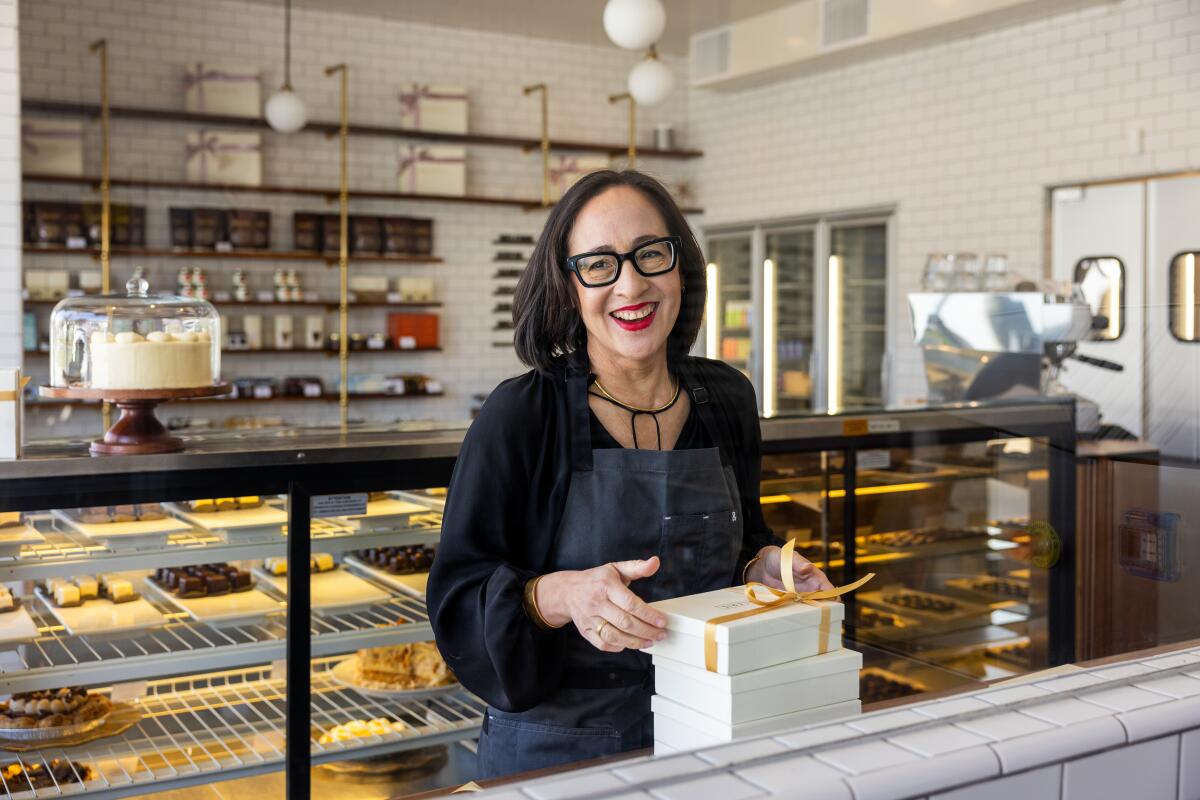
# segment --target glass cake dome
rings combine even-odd
[[[50,319],[50,385],[78,389],[150,390],[208,388],[220,382],[221,327],[219,314],[211,304],[201,299],[150,293],[146,279],[134,276],[126,285],[126,294],[91,295],[65,298],[56,305]]]

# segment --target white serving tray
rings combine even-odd
[[[424,599],[428,581],[428,572],[417,573],[402,575],[394,575],[367,562],[354,555],[345,555],[344,562],[353,566],[374,580],[382,584],[406,593]]]
[[[153,593],[199,622],[212,623],[233,623],[260,618],[270,613],[283,610],[286,606],[255,587],[246,591],[210,597],[182,598],[177,597],[151,579],[147,579],[144,583],[146,590]]]
[[[288,516],[286,512],[278,508],[265,504],[257,508],[206,513],[195,513],[182,504],[170,503],[167,507],[173,514],[192,525],[224,539],[228,542],[247,543],[265,542],[280,539],[283,527],[287,522]]]
[[[10,612],[0,614],[0,643],[8,643],[28,641],[38,637],[38,629],[26,607],[26,600],[22,599],[18,608]]]
[[[367,512],[362,515],[353,515],[342,518],[362,532],[386,531],[409,526],[409,520],[413,515],[427,513],[430,507],[396,499],[388,499],[368,503]]]
[[[161,520],[140,521],[117,523],[84,523],[77,520],[63,510],[53,510],[53,515],[72,529],[95,541],[131,546],[165,545],[169,534],[185,532],[192,530],[191,526],[180,520],[169,516]]]
[[[29,524],[19,526],[0,529],[0,557],[19,557],[21,546],[45,544],[45,537]]]
[[[310,606],[315,612],[340,612],[364,607],[373,603],[390,599],[392,595],[342,567],[331,571],[311,575]],[[256,578],[283,597],[287,597],[287,576],[275,576],[259,566],[251,570]]]
[[[37,594],[52,616],[72,635],[121,634],[158,626],[166,622],[166,617],[143,598],[123,603],[116,603],[104,598],[86,601],[80,606],[65,608],[57,607],[52,598],[45,595],[41,589],[36,589]]]

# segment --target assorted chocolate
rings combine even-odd
[[[250,572],[222,562],[182,567],[165,567],[157,570],[151,580],[177,597],[184,599],[218,596],[247,591],[254,587]]]
[[[435,553],[435,548],[418,545],[409,546],[371,548],[353,553],[360,559],[393,575],[399,575],[426,572],[430,569]]]
[[[950,599],[928,594],[908,591],[897,591],[883,596],[883,600],[892,605],[919,611],[946,614],[954,612],[961,607],[958,603]]]
[[[354,254],[429,255],[433,253],[433,219],[391,216],[349,215],[348,250]],[[337,253],[340,247],[341,220],[339,214],[333,214],[299,211],[293,214],[293,244],[295,251]]]
[[[904,627],[899,618],[894,615],[863,606],[859,606],[856,626],[860,631]]]
[[[54,201],[28,201],[23,204],[23,229],[24,241],[29,244],[45,246],[60,246],[95,247],[100,245],[101,208],[99,203],[77,203]],[[145,246],[146,207],[115,203],[110,206],[110,243],[115,246]]]
[[[971,580],[969,585],[974,590],[1007,598],[1023,600],[1029,600],[1030,588],[1026,582],[1013,579],[994,577],[980,577]]]
[[[865,544],[896,548],[931,545],[937,543],[982,537],[987,536],[986,532],[978,529],[937,527],[935,528],[869,534],[861,538]]]
[[[860,672],[860,700],[865,704],[898,698],[920,693],[926,691],[924,687],[881,670],[867,669]]]
[[[106,717],[112,710],[111,701],[105,696],[91,693],[83,687],[67,687],[58,689],[34,691],[14,694],[9,701],[0,702],[0,729],[59,728],[81,724]]]
[[[797,542],[795,546],[795,552],[810,561],[817,562],[829,559],[841,559],[844,554],[844,547],[841,542],[831,541],[827,546],[819,541],[809,541],[805,542]]]
[[[252,209],[196,208],[183,208],[171,207],[169,211],[169,227],[172,247],[179,249],[216,249],[220,244],[238,249],[270,249],[270,211]]]
[[[53,790],[63,785],[75,783],[83,783],[97,779],[95,773],[89,766],[61,758],[54,758],[46,762],[34,762],[26,763],[14,762],[0,767],[0,772],[10,795],[35,790]]]
[[[74,509],[68,512],[76,521],[87,524],[98,524],[121,523],[140,521],[153,521],[166,519],[167,515],[160,503],[147,503],[83,508]]]
[[[987,654],[998,659],[1024,665],[1029,665],[1031,656],[1031,644],[1029,640],[1025,640],[1009,644],[990,645],[987,649]]]

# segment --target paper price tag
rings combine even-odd
[[[214,301],[220,303],[228,303],[233,299],[229,291],[215,291],[213,297]]]
[[[868,429],[870,433],[892,433],[900,431],[900,421],[897,419],[872,419],[868,421]]]
[[[310,513],[313,518],[338,516],[361,515],[366,513],[368,497],[367,493],[350,493],[346,494],[314,495],[311,499],[310,506]]]
[[[400,349],[415,349],[417,344],[415,337],[409,336],[400,336],[398,342]]]
[[[70,249],[82,249],[87,247],[87,242],[86,237],[74,236],[66,238],[66,247]]]
[[[253,396],[257,399],[270,399],[272,396],[272,388],[268,385],[255,385],[253,388]]]
[[[401,292],[388,292],[386,297],[388,304],[398,304],[403,302],[403,298]]]
[[[303,395],[306,397],[318,397],[322,396],[322,388],[318,385],[309,383],[303,386]]]
[[[146,695],[147,683],[146,679],[138,681],[132,681],[115,684],[112,687],[110,699],[113,703],[124,702],[134,702],[140,699]]]

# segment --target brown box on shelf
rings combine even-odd
[[[433,229],[434,225],[432,219],[415,218],[411,220],[411,237],[412,253],[419,255],[431,255],[433,251]]]
[[[82,205],[83,223],[86,237],[88,245],[94,247],[100,246],[101,242],[102,208],[100,203],[85,203]]]
[[[146,244],[146,207],[132,204],[130,211],[129,245],[136,247],[144,247]]]
[[[293,246],[296,251],[317,252],[321,251],[322,215],[314,212],[293,212]]]
[[[110,209],[110,243],[115,246],[127,246],[131,244],[132,218],[131,206],[124,204],[111,204]]]
[[[86,247],[87,242],[82,203],[63,203],[62,208],[62,223],[63,241],[69,246]]]
[[[402,350],[438,348],[439,314],[393,313],[388,315],[388,334],[395,348]]]
[[[389,216],[381,218],[382,242],[382,251],[387,254],[408,254],[413,252],[413,228],[412,223],[416,221],[408,217]]]
[[[169,212],[170,240],[173,248],[189,249],[193,246],[192,232],[193,220],[193,210],[189,208],[170,207]]]
[[[269,211],[239,209],[231,209],[226,214],[227,233],[228,239],[234,248],[247,249],[266,249],[269,244],[270,215]]]
[[[207,208],[194,208],[192,212],[191,238],[193,247],[200,249],[213,249],[218,242],[227,241],[225,214],[224,210]]]
[[[380,218],[372,216],[364,216],[356,215],[349,218],[350,226],[350,239],[349,246],[350,252],[376,254],[380,253],[382,243]]]
[[[324,252],[338,254],[340,249],[340,215],[336,214],[323,214],[321,217],[321,236],[322,248]]]
[[[30,233],[30,243],[37,245],[49,245],[62,244],[65,240],[65,235],[63,227],[64,203],[52,202],[34,202],[32,212],[32,223]]]

